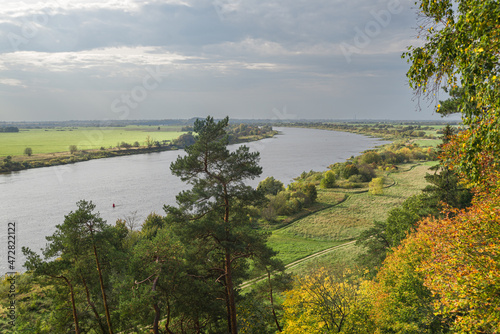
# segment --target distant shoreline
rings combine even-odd
[[[147,147],[114,148],[104,149],[84,150],[73,153],[67,152],[60,152],[54,153],[33,155],[29,157],[25,156],[8,156],[3,158],[4,170],[0,169],[0,174],[7,174],[14,172],[30,169],[56,166],[76,163],[91,160],[141,154],[156,153],[166,151],[171,151],[183,149],[183,146],[178,146],[171,144],[166,145]],[[241,138],[237,138],[230,143],[235,144],[255,141],[267,138],[273,138],[279,131],[274,131],[261,135]]]

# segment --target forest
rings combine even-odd
[[[210,117],[195,120],[191,141],[185,147],[186,154],[171,164],[170,171],[187,184],[188,188],[177,195],[177,205],[164,207],[165,215],[151,214],[136,231],[121,220],[112,225],[102,220],[91,201],[82,200],[47,239],[42,255],[28,248],[22,250],[27,258],[26,273],[4,278],[1,285],[2,311],[8,310],[8,289],[14,279],[22,297],[16,319],[0,318],[0,330],[9,330],[14,322],[18,332],[55,333],[408,333],[500,333],[500,317],[500,53],[500,8],[497,1],[447,0],[421,0],[416,3],[423,19],[419,29],[420,46],[410,46],[403,56],[409,63],[408,80],[418,99],[436,101],[436,113],[461,113],[463,124],[458,132],[446,127],[437,150],[421,148],[408,142],[396,143],[389,148],[367,152],[344,163],[334,164],[325,172],[305,172],[288,187],[269,177],[255,189],[244,183],[261,175],[258,152],[252,152],[245,146],[229,151],[228,118],[218,121]],[[274,246],[268,227],[292,224],[288,217],[309,210],[328,213],[335,205],[326,208],[316,207],[320,190],[339,188],[365,192],[373,198],[383,198],[391,185],[387,174],[401,169],[404,162],[438,160],[426,178],[428,186],[389,211],[384,219],[372,221],[370,226],[345,239],[363,250],[353,262],[330,262],[295,275],[290,275]],[[451,95],[447,101],[437,101],[436,97],[443,86]],[[424,137],[412,128],[405,134]],[[334,198],[341,205],[345,197]]]

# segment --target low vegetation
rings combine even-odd
[[[183,132],[181,126],[136,126],[130,125],[125,127],[61,127],[21,129],[20,131],[8,133],[0,133],[0,140],[2,144],[0,151],[0,173],[15,171],[32,168],[45,167],[118,156],[173,150],[186,147],[195,141],[192,132]],[[273,136],[276,132],[269,126],[243,125],[231,125],[230,143],[251,141]],[[190,130],[190,126],[183,129]]]
[[[453,125],[454,132],[457,133],[461,128],[461,122],[452,122],[448,121],[444,122],[401,122],[389,121],[373,123],[369,123],[352,121],[344,122],[319,122],[315,123],[311,122],[304,123],[302,122],[279,124],[280,126],[301,127],[348,132],[372,136],[378,138],[382,138],[390,140],[403,140],[415,142],[422,146],[434,146],[440,143],[439,138],[443,133],[443,129],[448,125]]]

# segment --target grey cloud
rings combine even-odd
[[[32,108],[51,110],[37,118],[109,118],[118,117],[109,110],[113,100],[140,85],[147,72],[146,68],[159,66],[169,75],[129,116],[139,118],[190,117],[212,112],[217,116],[228,114],[234,117],[273,117],[271,110],[287,105],[290,112],[301,117],[326,118],[348,118],[354,111],[359,117],[402,118],[401,109],[410,118],[434,117],[431,113],[415,114],[410,92],[405,83],[406,63],[399,58],[401,52],[412,39],[411,23],[415,20],[411,0],[258,0],[76,1],[69,5],[55,6],[53,1],[44,7],[43,3],[0,9],[0,102],[19,113],[15,116],[0,112],[0,118],[29,117]],[[403,10],[386,15],[390,4],[400,5]],[[29,31],[36,13],[48,14],[39,18],[34,30]],[[14,46],[12,40],[13,35],[20,37]]]

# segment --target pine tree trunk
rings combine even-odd
[[[103,301],[106,317],[108,327],[109,331],[110,334],[114,334],[112,329],[110,315],[108,307],[107,300],[105,292],[103,280],[102,273],[99,260],[98,259],[97,250],[94,242],[93,247],[96,263],[97,268],[99,276],[101,292],[102,292]]]
[[[237,328],[236,307],[234,292],[234,289],[232,279],[231,260],[231,256],[228,250],[226,250],[225,261],[226,281],[226,285],[228,304],[229,324],[230,334],[237,334]]]
[[[159,323],[161,315],[160,313],[160,309],[158,303],[156,299],[158,298],[154,297],[153,298],[154,302],[153,306],[154,308],[155,314],[153,322],[153,333],[155,334],[159,334]],[[152,290],[153,292],[156,290],[156,286],[159,278],[158,276],[154,279],[153,284]]]
[[[75,301],[73,287],[71,283],[66,277],[62,276],[58,278],[60,278],[64,279],[68,285],[70,289],[70,295],[72,306],[73,316],[75,327],[75,332],[76,334],[80,334],[79,324]]]
[[[98,322],[102,332],[104,334],[106,330],[96,309],[95,304],[91,301],[90,297],[90,293],[85,279],[82,275],[81,278],[84,285],[86,293],[87,301],[93,312]]]

